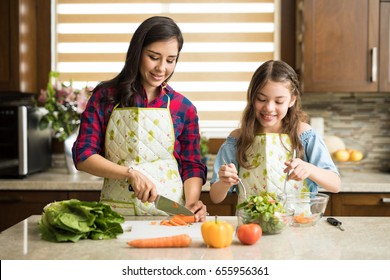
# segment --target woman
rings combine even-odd
[[[206,207],[199,199],[202,186],[206,178],[206,167],[201,161],[199,144],[200,140],[197,111],[193,104],[185,97],[171,88],[167,83],[173,74],[183,43],[181,31],[174,21],[168,17],[156,16],[145,20],[134,33],[130,43],[124,67],[118,75],[111,80],[102,82],[95,88],[84,112],[81,117],[81,124],[78,137],[73,147],[73,157],[77,169],[105,178],[100,201],[108,203],[117,211],[124,215],[167,215],[154,207],[154,202],[158,193],[183,204],[195,214],[196,221],[205,221]]]

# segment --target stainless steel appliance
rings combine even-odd
[[[24,177],[30,174],[47,169],[51,164],[51,132],[49,128],[44,130],[39,129],[39,120],[44,114],[43,110],[32,106],[24,105],[0,105],[0,177]]]

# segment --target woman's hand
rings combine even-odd
[[[186,205],[186,209],[187,208],[195,214],[195,221],[198,222],[203,222],[205,221],[208,214],[206,205],[204,205],[202,201],[201,202],[200,200],[195,203],[191,205]]]
[[[143,202],[152,202],[156,200],[157,196],[157,192],[155,184],[148,179],[145,175],[140,172],[136,170],[132,170],[128,179],[128,182],[131,186],[134,192],[136,197]]]
[[[227,184],[230,186],[234,185],[238,183],[238,173],[236,168],[234,164],[230,163],[221,166],[218,172],[219,180],[220,181],[225,184]]]

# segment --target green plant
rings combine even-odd
[[[207,137],[203,135],[201,135],[200,142],[200,149],[201,157],[204,158],[205,158],[209,150],[208,143],[209,141]]]
[[[66,84],[60,81],[60,73],[52,71],[49,74],[49,80],[46,89],[41,91],[37,98],[36,102],[37,106],[44,107],[47,112],[40,121],[39,126],[42,129],[46,129],[50,124],[53,131],[53,136],[63,142],[67,138],[78,128],[80,121],[80,115],[84,110],[90,95],[91,90],[87,87],[82,88],[81,90],[73,88],[73,84],[72,81]]]

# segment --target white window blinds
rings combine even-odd
[[[184,37],[184,45],[170,85],[177,91],[188,97],[197,107],[200,120],[201,132],[212,138],[225,138],[229,132],[238,126],[246,98],[246,91],[253,73],[261,63],[269,59],[277,59],[279,55],[278,37],[280,33],[278,19],[279,9],[278,0],[142,0],[96,0],[92,1],[80,0],[57,0],[55,5],[54,36],[53,48],[54,60],[53,69],[61,73],[62,80],[73,80],[76,86],[95,85],[100,81],[112,78],[122,69],[126,53],[132,34],[142,21],[154,15],[165,15],[174,19],[181,29]]]

